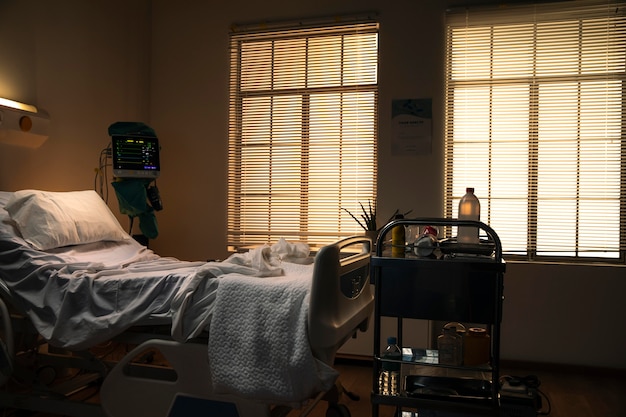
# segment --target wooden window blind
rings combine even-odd
[[[281,25],[275,29],[263,25],[231,33],[230,50],[231,58],[228,195],[228,243],[231,248],[274,242],[281,238],[315,244],[329,243],[339,238],[364,233],[342,208],[355,212],[360,209],[358,202],[376,201],[378,83],[378,24],[372,20],[341,23],[328,23]]]
[[[597,260],[623,263],[626,243],[626,146],[624,141],[626,44],[626,20],[624,4],[609,2],[562,2],[532,5],[454,10],[447,12],[446,35],[445,211],[447,216],[456,217],[458,203],[467,187],[474,187],[481,202],[481,220],[490,225],[499,233],[505,254],[519,256],[529,260]]]

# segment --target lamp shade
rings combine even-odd
[[[34,106],[5,99],[0,98],[0,143],[33,148],[38,148],[47,140],[49,133],[49,117],[47,113],[38,109]]]

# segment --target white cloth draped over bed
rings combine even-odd
[[[212,383],[215,392],[233,394],[266,402],[297,406],[317,393],[331,388],[338,374],[333,368],[314,358],[310,350],[307,329],[307,317],[313,264],[300,264],[308,258],[309,246],[291,244],[281,239],[277,244],[253,249],[247,253],[233,255],[224,262],[207,264],[198,268],[192,279],[186,282],[173,303],[175,314],[173,336],[182,339],[196,336],[210,322],[208,351],[211,365]],[[213,277],[218,277],[214,303],[206,298],[206,289],[216,282]],[[211,318],[207,315],[209,303],[212,307]],[[316,379],[306,378],[305,375],[319,375]],[[182,311],[182,317],[175,317]]]
[[[253,398],[268,402],[278,402],[298,407],[293,402],[294,398],[308,399],[318,392],[330,390],[338,374],[333,368],[314,358],[309,347],[307,328],[307,317],[309,301],[309,288],[312,265],[283,264],[288,275],[262,281],[252,276],[232,275],[221,278],[217,293],[217,299],[209,335],[209,353],[213,386],[216,392],[242,395],[247,398]],[[302,376],[311,374],[321,376],[317,382]]]
[[[152,316],[172,317],[172,337],[182,342],[209,328],[209,351],[213,380],[216,390],[245,396],[263,401],[292,404],[306,400],[315,393],[330,388],[337,376],[336,371],[314,358],[308,344],[307,329],[308,298],[313,266],[301,265],[308,255],[308,246],[291,244],[282,240],[271,246],[259,247],[245,254],[236,254],[222,262],[188,262],[159,256],[130,239],[116,242],[98,242],[41,251],[32,248],[20,237],[3,206],[11,193],[0,192],[0,276],[13,295],[12,302],[28,316],[39,333],[53,345],[74,349],[81,349],[104,342]]]
[[[42,252],[27,249],[23,252],[0,236],[0,254],[3,264],[2,279],[12,292],[12,300],[20,310],[26,313],[38,332],[53,345],[73,349],[82,349],[105,341],[153,315],[165,315],[169,313],[170,305],[182,282],[194,272],[200,264],[156,257],[152,252],[130,241],[93,243],[63,250],[58,249]],[[119,260],[125,254],[135,251],[131,259]],[[98,262],[89,262],[96,253]]]

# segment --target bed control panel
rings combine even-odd
[[[369,264],[352,271],[342,276],[340,284],[341,292],[347,297],[351,299],[358,297],[366,283],[369,283],[369,275],[370,269]]]

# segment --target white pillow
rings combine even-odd
[[[13,197],[8,201],[5,209],[16,224],[23,238],[36,249],[44,250],[71,245],[82,244],[100,241],[116,241],[129,239],[130,235],[124,231],[113,214],[105,203],[94,190],[63,192],[53,192],[33,190],[22,190],[14,193]]]

